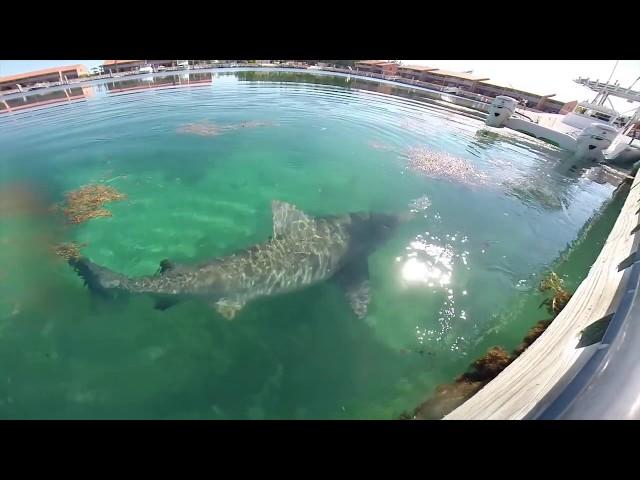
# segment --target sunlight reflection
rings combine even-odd
[[[420,346],[429,343],[433,346],[439,344],[451,351],[463,354],[467,339],[457,334],[459,324],[470,322],[468,312],[459,306],[456,297],[460,295],[466,297],[470,293],[465,289],[457,289],[454,283],[454,269],[470,270],[469,252],[463,249],[469,241],[469,237],[458,232],[445,235],[441,238],[428,232],[417,236],[406,245],[404,255],[396,257],[400,281],[405,287],[428,289],[435,295],[439,289],[444,297],[436,296],[441,302],[435,317],[429,319],[430,329],[423,325],[416,326],[416,341]]]
[[[406,259],[403,264],[401,270],[401,276],[404,281],[411,284],[420,283],[425,284],[431,287],[436,286],[443,287],[450,284],[453,270],[453,263],[454,253],[451,248],[428,242],[420,235],[415,240],[410,243],[407,249]]]

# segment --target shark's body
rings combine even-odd
[[[398,216],[382,214],[356,213],[327,217],[311,217],[290,204],[274,201],[272,205],[273,215],[273,236],[265,242],[229,255],[195,265],[173,264],[165,259],[156,275],[130,278],[107,269],[83,258],[70,262],[84,279],[91,290],[100,292],[121,291],[131,293],[150,294],[156,297],[160,308],[165,308],[185,297],[199,297],[211,304],[226,318],[233,318],[246,303],[254,298],[295,291],[334,277],[343,287],[355,313],[360,317],[365,316],[369,299],[367,258],[374,248],[387,238],[399,220]]]

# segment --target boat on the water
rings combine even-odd
[[[50,86],[48,82],[39,82],[41,83],[37,83],[28,88],[28,90],[36,90],[46,88]]]
[[[611,96],[618,96],[632,102],[640,102],[640,92],[629,89],[620,89],[618,85],[596,83],[596,87],[600,89],[594,100],[578,102],[571,111],[561,114],[555,114],[519,109],[517,100],[507,96],[499,96],[492,100],[487,113],[486,124],[491,127],[507,127],[535,137],[574,153],[577,160],[587,160],[635,170],[640,164],[640,147],[633,144],[640,121],[640,108],[623,113],[616,111],[610,101],[611,109],[603,104]],[[575,81],[594,89],[589,80],[579,79]]]

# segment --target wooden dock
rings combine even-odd
[[[628,196],[616,222],[588,275],[580,285],[569,302],[548,328],[526,351],[475,395],[443,419],[522,419],[534,412],[550,400],[548,396],[554,386],[573,368],[578,368],[586,362],[590,352],[598,348],[599,343],[585,347],[578,347],[583,330],[596,321],[615,311],[621,295],[619,286],[625,270],[618,271],[618,265],[635,251],[637,234],[631,232],[639,225],[640,201],[640,175],[636,175]]]

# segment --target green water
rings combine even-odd
[[[585,275],[620,207],[614,203],[598,218],[614,187],[591,182],[586,175],[568,173],[571,162],[559,149],[515,132],[485,128],[481,122],[429,102],[420,94],[351,78],[243,72],[216,76],[208,86],[112,95],[110,83],[96,85],[86,102],[0,116],[0,180],[5,201],[19,192],[47,206],[62,200],[64,193],[89,183],[107,183],[127,195],[127,200],[106,205],[113,215],[68,227],[53,215],[26,213],[5,206],[0,212],[0,418],[392,418],[416,405],[440,382],[451,380],[490,343],[514,347],[531,324],[543,317],[535,287],[540,275],[566,253],[577,252],[562,272],[573,286]],[[337,285],[328,281],[294,293],[252,301],[230,322],[202,302],[190,301],[160,312],[146,295],[116,302],[93,297],[67,264],[48,255],[48,246],[65,240],[86,243],[83,253],[95,262],[131,276],[155,273],[162,258],[188,263],[217,256],[264,241],[272,233],[271,200],[289,201],[311,215],[332,215],[363,210],[418,214],[369,257],[373,299],[366,319],[357,320]],[[453,175],[435,180],[407,168],[406,151],[417,147],[460,158],[487,176],[486,183],[470,184]],[[188,123],[228,127],[217,136],[180,132]],[[586,228],[594,216],[603,227]]]

